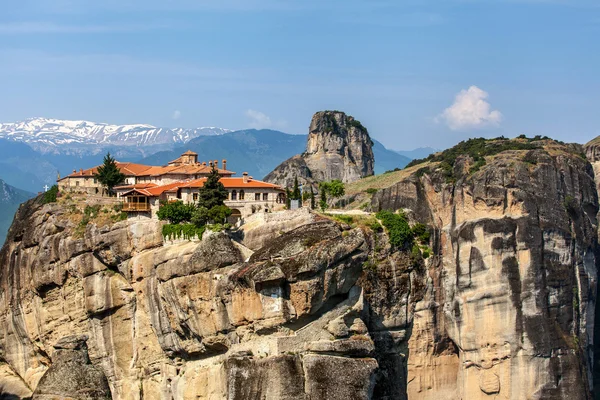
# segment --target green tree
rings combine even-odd
[[[199,194],[198,207],[203,207],[210,211],[214,207],[224,205],[224,200],[228,199],[229,194],[228,192],[220,181],[220,176],[216,168],[213,166],[212,170],[203,186],[199,190]]]
[[[328,183],[328,193],[331,197],[336,198],[337,198],[341,197],[345,195],[345,187],[342,181],[338,180],[334,180]]]
[[[226,223],[227,218],[231,215],[232,211],[230,208],[224,205],[219,206],[212,207],[208,212],[208,219],[214,223]]]
[[[327,192],[325,188],[323,187],[321,188],[320,197],[320,202],[319,200],[321,211],[324,212],[327,208]]]
[[[198,227],[204,226],[208,221],[209,219],[209,210],[205,207],[197,207],[194,211],[192,216],[191,218],[191,222]]]
[[[287,209],[290,209],[291,207],[291,193],[289,189],[287,187],[286,189],[286,205]]]
[[[117,165],[115,159],[111,157],[110,153],[107,153],[103,161],[103,165],[99,166],[95,175],[94,176],[99,182],[107,188],[109,195],[112,195],[113,191],[113,188],[119,184],[124,182],[126,177],[120,170]]]
[[[178,224],[183,222],[187,222],[191,221],[194,214],[196,210],[195,206],[191,204],[185,204],[181,201],[177,201],[173,202],[163,202],[160,207],[157,213],[158,220],[168,220],[172,224]]]
[[[310,188],[310,200],[311,208],[314,209],[316,208],[316,201],[314,192],[312,186]]]
[[[328,196],[333,199],[341,197],[345,195],[345,188],[343,182],[339,180],[334,180],[329,182],[322,182],[318,185],[322,193],[326,193],[326,197]]]
[[[46,204],[47,203],[57,202],[58,191],[58,187],[57,185],[53,185],[48,191],[43,194],[42,199],[42,203]]]
[[[294,200],[300,200],[301,198],[300,190],[299,187],[297,175],[294,180],[294,184],[293,189],[291,195],[291,199]]]

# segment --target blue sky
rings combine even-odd
[[[469,137],[486,136],[546,135],[563,140],[583,143],[600,134],[600,5],[597,1],[523,0],[417,0],[313,0],[127,1],[24,0],[2,2],[0,17],[0,122],[11,122],[34,116],[116,123],[145,123],[169,127],[219,126],[231,129],[270,128],[292,133],[306,133],[313,112],[324,109],[343,110],[360,120],[376,139],[393,149],[409,149],[422,146],[442,148]]]

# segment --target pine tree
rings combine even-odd
[[[119,184],[124,182],[126,177],[120,170],[117,165],[115,159],[111,157],[110,153],[107,153],[103,161],[103,165],[99,166],[95,175],[94,176],[99,182],[107,188],[109,195],[111,195],[115,186]]]
[[[213,165],[213,167],[205,183],[199,190],[199,194],[198,207],[203,207],[210,211],[214,207],[224,205],[224,200],[228,199],[229,195],[228,192],[220,181],[220,176],[217,169]]]

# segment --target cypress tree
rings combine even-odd
[[[316,208],[316,202],[315,195],[311,184],[310,189],[310,200],[311,208],[314,209]]]
[[[325,188],[323,187],[321,188],[320,197],[320,207],[323,212],[326,210],[327,206],[327,193]]]
[[[287,187],[286,189],[286,205],[287,209],[290,209],[291,207],[291,193],[289,189]]]
[[[300,200],[301,198],[301,196],[298,181],[297,176],[296,176],[294,181],[294,185],[293,190],[291,195],[293,200]]]
[[[198,207],[203,207],[210,211],[214,207],[224,205],[224,200],[228,199],[229,194],[228,192],[220,181],[220,176],[217,169],[213,166],[212,170],[203,186],[199,190],[199,194]]]

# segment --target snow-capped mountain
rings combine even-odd
[[[193,129],[177,128],[160,128],[145,124],[121,125],[115,125],[85,121],[62,120],[43,118],[31,118],[24,121],[13,123],[0,123],[0,138],[26,143],[35,148],[54,146],[84,145],[88,144],[97,145],[144,146],[167,144],[181,144],[199,136],[218,135],[231,131],[226,129],[214,127],[202,127]]]

